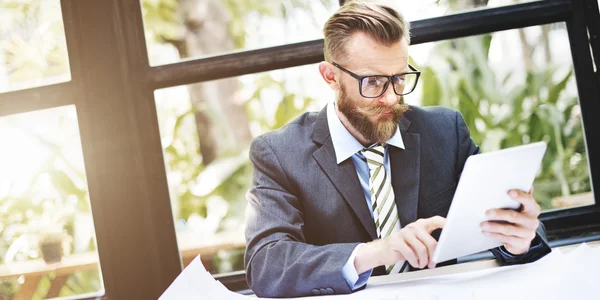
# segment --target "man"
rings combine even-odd
[[[253,186],[248,193],[245,264],[248,283],[257,296],[284,297],[350,293],[364,287],[369,276],[403,272],[411,269],[434,268],[431,258],[437,242],[431,232],[443,227],[456,186],[467,157],[479,152],[461,115],[451,109],[410,107],[404,103],[403,96],[413,91],[418,81],[419,72],[408,64],[409,25],[399,13],[385,5],[361,2],[348,2],[325,23],[325,60],[319,66],[320,75],[336,93],[336,101],[329,104],[320,113],[307,113],[280,129],[256,138],[251,145],[250,156],[255,168]],[[509,191],[512,198],[522,203],[522,211],[494,210],[487,213],[491,219],[506,222],[485,222],[480,226],[485,234],[500,241],[505,245],[492,251],[501,264],[515,264],[533,261],[550,252],[538,217],[541,210],[529,192]]]

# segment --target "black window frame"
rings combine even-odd
[[[165,65],[151,67],[148,60],[140,0],[61,0],[72,81],[0,94],[0,116],[74,104],[77,110],[84,158],[105,292],[104,296],[89,299],[157,299],[181,271],[182,265],[176,240],[153,92],[158,89],[315,63],[323,60],[323,39],[196,59]],[[582,113],[593,191],[600,191],[600,148],[596,145],[597,135],[593,129],[600,128],[600,118],[594,118],[595,107],[600,98],[600,76],[597,70],[600,59],[600,17],[596,0],[546,0],[470,11],[412,22],[412,45],[557,22],[566,22]],[[541,218],[555,246],[600,238],[596,233],[600,231],[600,200],[593,205],[543,213]],[[247,290],[243,271],[214,276],[232,290]]]

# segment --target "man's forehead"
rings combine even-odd
[[[348,68],[351,68],[354,72],[388,75],[392,75],[404,72],[410,71],[408,66],[409,56],[404,54],[400,54],[396,56],[386,57],[376,56],[370,57],[366,56],[358,57],[353,57],[349,55],[348,60]]]
[[[352,68],[358,72],[359,70],[368,71],[377,71],[382,74],[388,74],[392,75],[401,72],[409,70],[408,65],[409,56],[408,51],[408,43],[404,39],[400,42],[389,45],[382,44],[363,33],[356,33],[351,36],[346,45],[346,54],[347,67]]]

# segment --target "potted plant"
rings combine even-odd
[[[56,263],[61,261],[64,253],[63,250],[63,243],[66,236],[62,228],[59,230],[54,230],[43,232],[40,237],[39,242],[39,248],[43,258],[46,263]]]

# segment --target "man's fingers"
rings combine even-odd
[[[491,209],[485,214],[489,219],[495,221],[505,221],[510,223],[517,224],[526,228],[535,230],[539,225],[539,220],[528,215],[524,213],[508,209]]]
[[[434,216],[427,219],[422,219],[425,223],[424,229],[430,234],[435,230],[438,229],[443,228],[445,224],[446,220],[446,219],[440,216]]]
[[[522,244],[524,243],[523,239],[515,236],[510,236],[498,233],[486,232],[482,233],[489,237],[499,241],[506,245],[506,244],[511,245],[517,246]]]
[[[521,203],[523,207],[522,211],[537,217],[541,212],[541,207],[537,203],[531,194],[520,190],[511,190],[507,193],[512,199]]]
[[[505,247],[508,251],[516,255],[524,253],[529,249],[530,242],[518,237],[513,236],[509,236],[498,233],[484,232],[484,236],[485,235],[496,240],[502,242]]]
[[[414,252],[417,256],[418,260],[417,265],[413,265],[413,267],[424,268],[429,262],[429,253],[426,245],[417,238],[416,233],[417,229],[410,229],[404,237],[404,239],[408,245]]]
[[[418,258],[411,247],[403,240],[400,240],[396,245],[396,249],[393,250],[400,252],[401,255],[414,267],[418,267]]]
[[[411,229],[420,243],[426,247],[427,260],[421,262],[420,268],[423,268],[429,265],[431,269],[435,266],[431,260],[437,243],[433,237],[430,236],[432,232],[437,229],[443,228],[446,222],[446,219],[440,216],[435,216],[425,219],[420,219],[414,223],[408,225],[406,229]]]
[[[437,241],[427,232],[423,229],[417,229],[416,232],[416,237],[427,247],[428,257],[428,264],[427,264],[431,269],[435,266],[432,261],[433,256],[435,249],[437,245]]]
[[[512,224],[489,222],[483,222],[481,225],[482,230],[485,232],[494,233],[498,233],[507,236],[513,236],[521,238],[527,240],[531,241],[535,236],[535,230],[530,229],[518,226]]]

